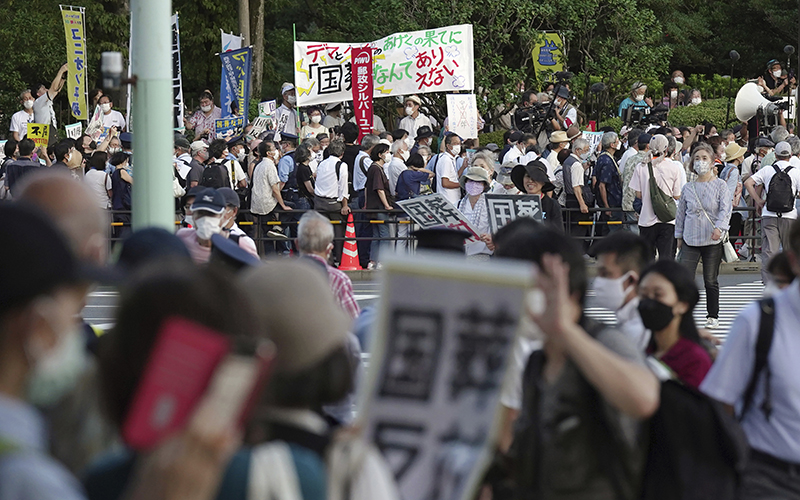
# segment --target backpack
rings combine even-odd
[[[436,171],[436,167],[438,163],[438,161],[442,154],[446,154],[444,153],[439,153],[434,160],[434,163],[432,169],[434,176],[431,183],[430,182],[431,191],[432,193],[436,193],[438,189],[438,181],[436,177],[437,173]]]
[[[677,210],[676,200],[673,197],[663,192],[657,184],[654,173],[652,162],[648,162],[650,194],[651,202],[655,214],[659,221],[663,223],[667,223],[675,219]]]
[[[202,186],[216,189],[224,187],[231,187],[225,166],[221,163],[213,163],[204,168],[200,183]]]
[[[789,165],[785,170],[781,170],[777,165],[773,164],[775,172],[769,183],[767,194],[766,206],[767,210],[776,213],[779,218],[784,213],[790,212],[795,209],[795,192],[793,186],[792,180],[788,173],[793,167]]]
[[[740,422],[752,405],[756,387],[760,373],[765,370],[765,397],[760,409],[764,412],[766,418],[768,421],[772,412],[771,399],[771,373],[768,363],[768,358],[774,336],[775,304],[774,299],[770,297],[759,301],[761,313],[758,336],[756,343],[755,362],[753,371],[743,397],[743,406],[738,418]]]

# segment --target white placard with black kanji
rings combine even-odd
[[[481,240],[476,231],[464,217],[462,213],[440,193],[430,195],[417,197],[397,202],[400,207],[423,229],[447,227],[448,228],[470,232],[472,236],[466,242],[475,242]]]
[[[487,194],[485,197],[489,213],[489,220],[491,233],[494,234],[501,228],[510,222],[521,217],[529,217],[541,222],[543,221],[543,216],[541,199],[540,195],[497,195]]]

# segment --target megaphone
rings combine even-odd
[[[737,118],[742,122],[746,122],[756,115],[760,111],[766,115],[779,113],[780,109],[775,104],[764,98],[761,94],[757,85],[752,82],[747,83],[738,91],[735,102],[735,113]]]

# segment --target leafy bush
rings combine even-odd
[[[497,144],[501,148],[504,146],[503,135],[506,130],[501,129],[488,133],[478,134],[479,142],[481,146],[485,146],[488,144],[493,143]]]
[[[609,126],[613,127],[616,132],[620,131],[624,123],[622,119],[618,117],[613,117],[603,121],[598,124],[598,130],[604,127]]]
[[[720,129],[725,128],[724,124],[728,99],[714,99],[705,101],[700,104],[695,106],[677,107],[670,111],[668,118],[669,123],[673,126],[680,127],[684,126],[688,127],[692,127],[707,121],[712,123]],[[731,112],[729,120],[735,123],[738,121],[735,116],[733,108],[733,100],[731,100]]]

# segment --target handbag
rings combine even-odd
[[[173,175],[173,194],[175,198],[180,198],[184,196],[186,192],[185,188],[180,185],[180,183],[175,175]]]
[[[653,211],[660,222],[665,223],[673,221],[676,215],[677,206],[674,198],[665,193],[658,187],[654,174],[652,163],[648,161],[650,193],[651,203],[653,207]]]
[[[723,231],[722,234],[721,241],[723,252],[723,261],[727,263],[735,262],[739,262],[739,257],[735,249],[730,241],[728,231]],[[692,183],[692,187],[696,198],[697,199],[701,209],[706,217],[714,228],[714,223],[702,205],[696,189],[696,184]]]

